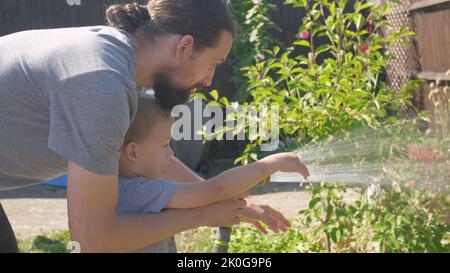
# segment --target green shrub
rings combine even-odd
[[[327,183],[312,185],[306,189],[312,194],[308,209],[300,211],[298,218],[294,220],[292,228],[287,233],[264,235],[260,234],[256,229],[245,226],[234,229],[230,248],[230,252],[378,252],[450,252],[450,230],[448,226],[450,219],[448,218],[450,205],[448,194],[438,193],[433,195],[426,191],[412,188],[403,188],[400,192],[390,188],[382,189],[382,193],[374,200],[368,200],[365,191],[357,201],[351,204],[345,203],[342,198],[346,188],[343,184]]]
[[[282,50],[278,46],[273,50],[265,50],[266,59],[243,69],[248,80],[247,91],[251,100],[242,105],[243,110],[253,107],[277,105],[280,109],[279,114],[280,137],[285,144],[290,139],[301,145],[319,140],[325,137],[360,126],[377,127],[380,121],[388,119],[392,114],[411,105],[409,101],[411,92],[417,87],[417,82],[411,82],[400,92],[391,92],[379,78],[385,71],[387,61],[392,57],[385,48],[394,44],[402,44],[405,38],[414,34],[406,29],[391,29],[388,36],[381,34],[381,27],[390,27],[385,17],[389,10],[389,4],[381,6],[356,1],[350,10],[346,0],[319,0],[314,2],[301,0],[287,0],[286,3],[305,8],[307,13],[299,30],[298,40],[293,43],[292,47]],[[263,142],[265,135],[253,135],[242,155],[236,161],[245,164],[257,158],[256,150]],[[307,48],[309,52],[308,56],[301,55],[295,56],[294,52],[297,47]],[[216,92],[214,105],[226,106],[230,103],[226,99],[217,100]],[[326,41],[319,46],[316,46],[317,38]],[[236,121],[238,117],[232,114],[227,120]],[[367,19],[362,15],[363,11],[371,12]],[[244,128],[248,134],[248,118]]]
[[[248,83],[246,77],[241,73],[241,68],[252,65],[265,58],[264,50],[272,48],[276,45],[280,45],[280,42],[273,38],[273,33],[281,30],[269,17],[269,12],[275,10],[275,5],[269,0],[262,0],[255,3],[253,0],[230,0],[233,17],[236,21],[238,26],[238,36],[234,42],[232,51],[227,62],[231,67],[233,71],[231,81],[238,87],[238,91],[235,96],[235,100],[241,102],[245,101],[249,95],[247,91]]]

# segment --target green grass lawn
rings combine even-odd
[[[19,248],[21,253],[63,253],[68,252],[66,247],[70,239],[69,231],[54,231],[54,232],[33,237],[26,239],[18,239]],[[176,236],[178,252],[186,253],[187,252],[212,252],[213,242],[213,238],[215,230],[214,228],[200,228],[198,229],[184,232]]]
[[[18,239],[18,243],[19,247],[21,253],[64,253],[69,251],[65,248],[70,240],[70,236],[68,231],[54,231],[54,232],[26,239]]]

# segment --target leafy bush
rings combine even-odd
[[[234,229],[230,250],[238,252],[450,252],[450,205],[448,176],[450,163],[450,112],[449,89],[441,80],[431,85],[430,99],[437,109],[432,115],[436,125],[435,131],[425,137],[420,122],[430,120],[426,113],[419,113],[413,121],[399,118],[404,109],[414,109],[410,102],[411,91],[418,89],[418,81],[411,81],[399,92],[391,91],[381,79],[389,59],[393,58],[387,49],[393,45],[402,45],[413,33],[404,28],[392,29],[385,17],[390,11],[390,1],[381,6],[357,0],[351,7],[346,0],[285,0],[287,4],[305,8],[307,12],[302,25],[299,29],[298,40],[289,48],[276,47],[272,50],[264,50],[265,58],[243,69],[248,80],[246,91],[251,97],[242,106],[243,111],[263,105],[277,105],[280,110],[279,126],[282,142],[289,148],[315,144],[318,164],[332,164],[330,158],[341,164],[350,164],[368,160],[372,163],[381,163],[387,183],[373,186],[363,190],[360,198],[352,204],[345,203],[342,198],[347,186],[335,183],[314,184],[307,189],[312,196],[308,209],[301,211],[293,226],[287,233],[281,234],[262,235],[255,229],[243,226]],[[326,140],[340,134],[346,135],[358,153],[358,145],[374,138],[378,150],[374,155],[360,154],[339,154],[339,150],[333,151]],[[263,156],[258,150],[265,136],[258,135],[249,137],[250,142],[236,162],[246,164]],[[212,92],[212,105],[238,107],[224,98],[219,99],[217,92]],[[351,133],[356,128],[367,129],[369,138],[351,139]],[[308,55],[295,55],[299,48],[308,49]],[[236,121],[240,117],[234,114],[227,117],[227,121]],[[217,135],[223,134],[228,128],[217,131]],[[248,123],[243,126],[248,134]],[[337,155],[329,156],[334,151]]]
[[[259,61],[265,59],[264,50],[280,44],[277,40],[273,38],[273,32],[280,31],[278,27],[269,17],[269,11],[276,9],[270,0],[230,0],[233,17],[238,25],[238,37],[234,42],[233,49],[228,61],[233,70],[231,81],[238,86],[238,91],[235,97],[236,101],[242,102],[246,100],[248,96],[247,90],[248,84],[246,78],[241,71],[242,67],[253,65]]]
[[[343,194],[346,189],[345,185],[339,184],[326,183],[313,185],[307,188],[312,195],[308,208],[299,212],[299,216],[294,222],[293,226],[288,232],[281,234],[262,235],[256,229],[245,226],[234,229],[230,248],[230,252],[446,252],[450,252],[450,241],[449,216],[450,200],[447,194],[440,193],[433,195],[427,191],[411,188],[404,188],[400,191],[396,191],[391,188],[386,188],[374,199],[368,199],[365,191],[355,203],[348,204],[343,201]]]
[[[361,188],[361,197],[353,203],[347,203],[342,199],[347,187],[343,184],[328,182],[313,184],[306,189],[311,195],[308,208],[299,212],[299,216],[294,222],[294,227],[285,234],[276,234],[266,237],[247,227],[241,227],[236,230],[231,249],[237,252],[445,252],[450,253],[450,186],[448,174],[450,170],[450,147],[448,142],[441,139],[442,134],[433,137],[420,131],[415,121],[401,120],[394,125],[381,129],[356,132],[358,139],[350,137],[350,141],[342,143],[357,152],[349,155],[337,153],[336,157],[331,156],[333,146],[315,146],[318,154],[326,154],[324,158],[318,158],[319,163],[330,164],[330,158],[343,164],[361,161],[382,163],[376,174],[380,184],[374,183],[370,186]],[[375,149],[367,149],[366,137],[368,135]],[[372,159],[367,155],[358,152],[375,151],[375,155]],[[363,150],[358,150],[358,145],[363,146]],[[358,165],[353,168],[358,172]]]
[[[389,35],[382,35],[381,28],[390,26],[384,16],[389,12],[389,4],[381,6],[356,1],[353,7],[349,7],[346,0],[319,0],[314,2],[301,0],[286,0],[295,7],[304,7],[307,13],[299,30],[298,40],[294,42],[292,47],[282,50],[278,46],[271,50],[265,50],[265,59],[244,69],[248,82],[247,91],[252,100],[242,105],[242,110],[263,105],[279,105],[279,122],[281,138],[286,143],[291,139],[300,144],[310,143],[353,127],[362,126],[377,127],[380,120],[389,119],[389,114],[411,105],[409,100],[411,91],[417,87],[417,82],[412,82],[405,87],[402,92],[391,92],[379,78],[386,68],[386,61],[392,57],[385,49],[388,45],[399,44],[405,37],[415,34],[405,29],[390,29]],[[257,158],[256,152],[266,135],[257,135],[252,137],[242,156],[236,160],[244,164]],[[295,57],[294,52],[297,47],[305,47],[310,51],[307,56],[299,55]],[[229,104],[227,100],[215,100],[215,103],[224,106]],[[367,19],[362,15],[363,11],[371,11]],[[317,39],[326,40],[319,46],[315,45]],[[231,121],[237,119],[236,114],[226,118]],[[248,123],[246,129],[248,134]]]

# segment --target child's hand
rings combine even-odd
[[[301,162],[298,156],[294,153],[280,153],[278,154],[274,154],[262,159],[274,167],[276,171],[289,172],[296,172],[301,174],[306,181],[310,174],[308,168]]]

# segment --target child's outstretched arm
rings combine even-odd
[[[247,191],[277,171],[290,172],[299,172],[306,180],[309,175],[308,169],[299,159],[295,153],[281,153],[272,155],[250,164],[231,169],[209,180],[191,183],[185,183],[181,184],[166,206],[166,208],[193,208],[207,205],[239,195]]]

